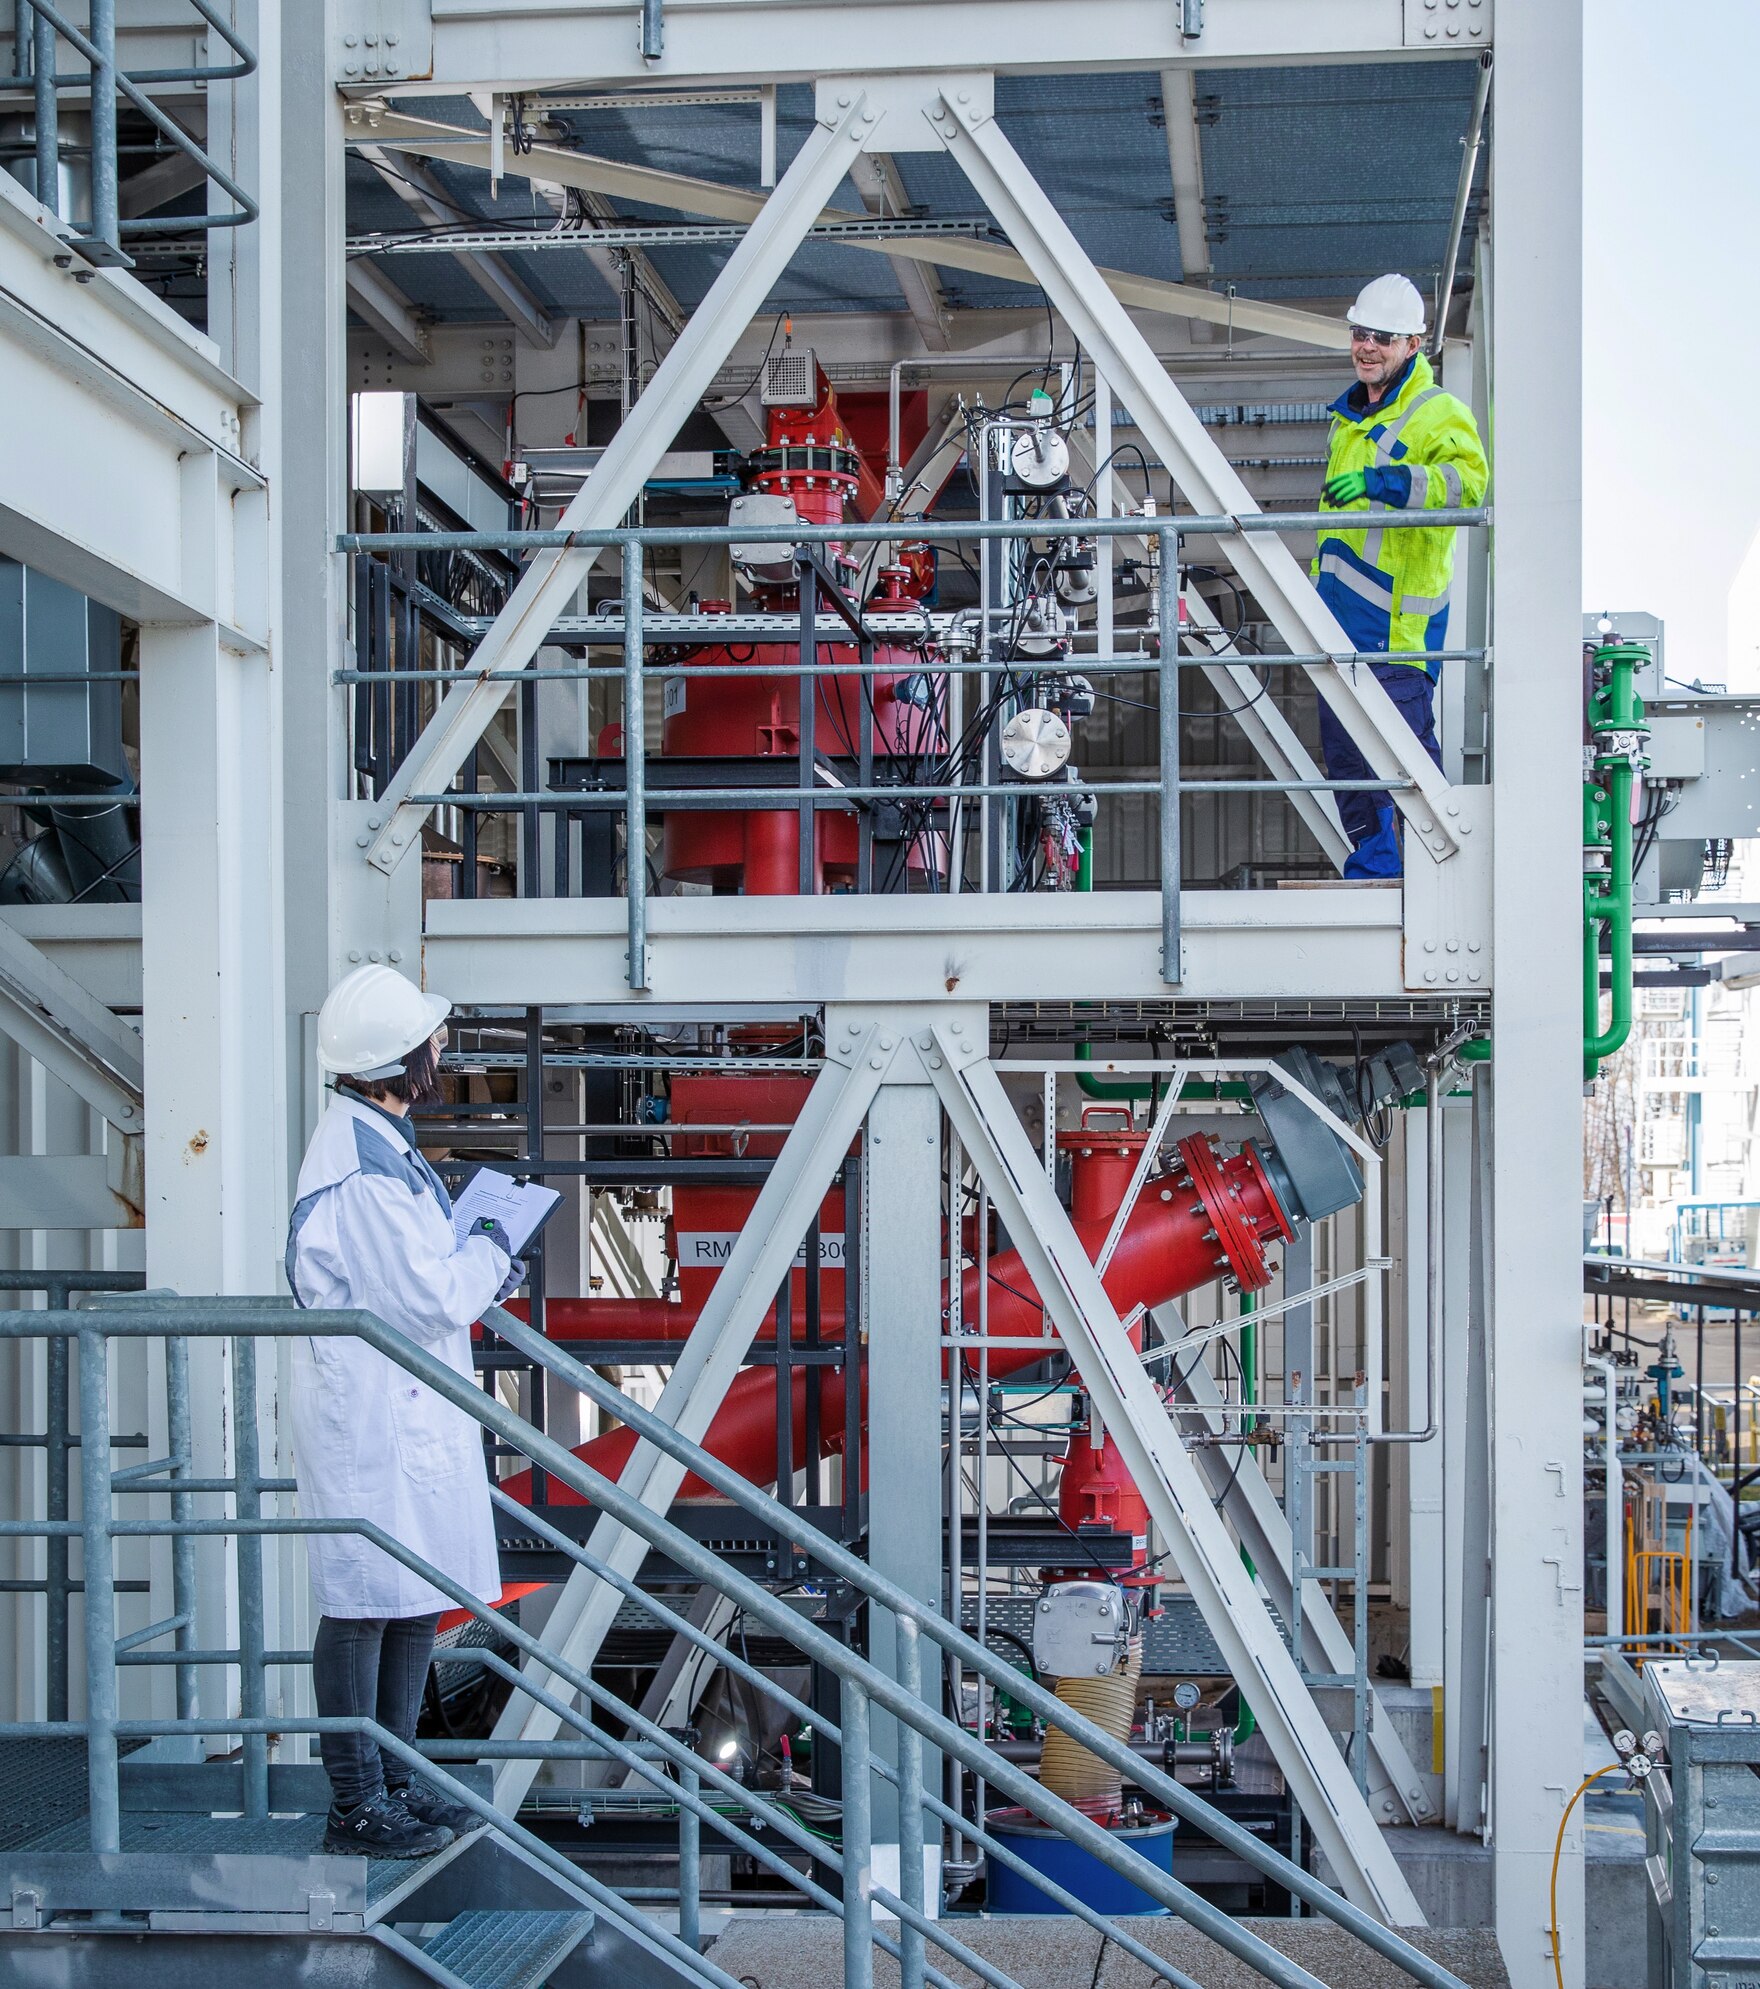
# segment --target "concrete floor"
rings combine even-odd
[[[962,1942],[1026,1989],[1153,1989],[1167,1980],[1085,1924],[1060,1916],[958,1919],[948,1924]],[[827,1989],[841,1981],[841,1923],[826,1915],[737,1919],[709,1950],[710,1959],[750,1989]],[[1410,1989],[1411,1978],[1325,1921],[1257,1920],[1242,1923],[1332,1989]],[[1207,1989],[1264,1989],[1264,1977],[1183,1923],[1167,1918],[1134,1916],[1122,1924],[1144,1946]],[[1472,1989],[1505,1989],[1508,1981],[1494,1938],[1488,1931],[1431,1929],[1412,1932],[1412,1944],[1443,1962]],[[931,1959],[962,1989],[980,1989],[980,1977],[931,1949]],[[897,1989],[897,1965],[885,1956],[876,1957],[875,1989]]]

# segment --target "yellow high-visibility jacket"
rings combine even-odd
[[[1372,407],[1360,382],[1333,404],[1326,482],[1351,470],[1365,473],[1368,495],[1356,505],[1337,509],[1340,520],[1366,514],[1363,524],[1322,530],[1312,572],[1320,592],[1359,651],[1435,650],[1444,644],[1456,527],[1378,529],[1371,515],[1378,511],[1472,507],[1483,501],[1489,468],[1471,411],[1437,385],[1428,359],[1420,352],[1409,363],[1394,392]]]

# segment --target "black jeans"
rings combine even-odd
[[[313,1684],[318,1716],[327,1718],[367,1717],[407,1743],[414,1739],[434,1643],[438,1616],[392,1619],[321,1619],[313,1647]],[[389,1784],[399,1785],[410,1780],[411,1767],[396,1755],[383,1751],[365,1731],[321,1734],[320,1753],[338,1809],[351,1810]]]

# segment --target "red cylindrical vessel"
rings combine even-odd
[[[1129,1535],[1133,1543],[1133,1570],[1118,1577],[1123,1581],[1152,1579],[1141,1572],[1147,1557],[1149,1522],[1147,1506],[1116,1445],[1103,1429],[1096,1444],[1091,1429],[1076,1432],[1062,1461],[1058,1506],[1061,1522],[1074,1533],[1093,1525]],[[1088,1575],[1092,1570],[1079,1564],[1045,1572],[1048,1579]]]
[[[693,1318],[705,1302],[756,1200],[757,1187],[740,1184],[681,1183],[673,1189],[672,1237],[681,1298]],[[671,1080],[670,1118],[674,1126],[793,1126],[811,1088],[812,1078],[784,1073],[739,1073],[736,1058],[727,1073],[680,1073]],[[821,1324],[834,1317],[840,1326],[844,1302],[844,1196],[834,1187],[820,1205],[819,1238]],[[710,1133],[692,1135],[679,1131],[671,1148],[678,1157],[774,1158],[782,1149],[787,1133]],[[802,1337],[807,1305],[806,1245],[803,1239],[790,1289],[794,1338]],[[774,1307],[765,1314],[764,1331],[774,1333]]]
[[[1058,1148],[1071,1159],[1071,1214],[1076,1222],[1110,1219],[1123,1200],[1138,1161],[1150,1135],[1135,1130],[1132,1115],[1127,1105],[1084,1105],[1080,1129],[1058,1134]],[[1123,1119],[1122,1125],[1103,1121]]]
[[[662,749],[667,756],[776,759],[775,787],[795,785],[800,747],[800,645],[769,642],[707,646],[678,659],[695,665],[745,665],[750,673],[726,677],[673,677],[667,681]],[[793,895],[799,891],[799,815],[793,808],[667,812],[661,865],[666,876],[748,895]],[[871,705],[857,674],[816,678],[814,742],[817,753],[852,762],[859,756],[864,725],[875,755],[939,754],[944,742],[939,722],[923,704],[900,701],[900,683],[924,684],[922,664],[913,651],[877,647]],[[823,810],[817,812],[814,891],[853,885],[859,848],[856,816],[846,809]],[[854,645],[826,644],[819,648],[820,664],[857,664]],[[928,866],[932,846],[926,834],[909,847],[906,862],[916,871]]]

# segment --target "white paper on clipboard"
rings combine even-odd
[[[500,1223],[517,1255],[560,1201],[560,1193],[533,1182],[519,1180],[489,1168],[481,1168],[462,1189],[453,1204],[454,1236],[461,1244],[472,1229],[486,1217]]]

